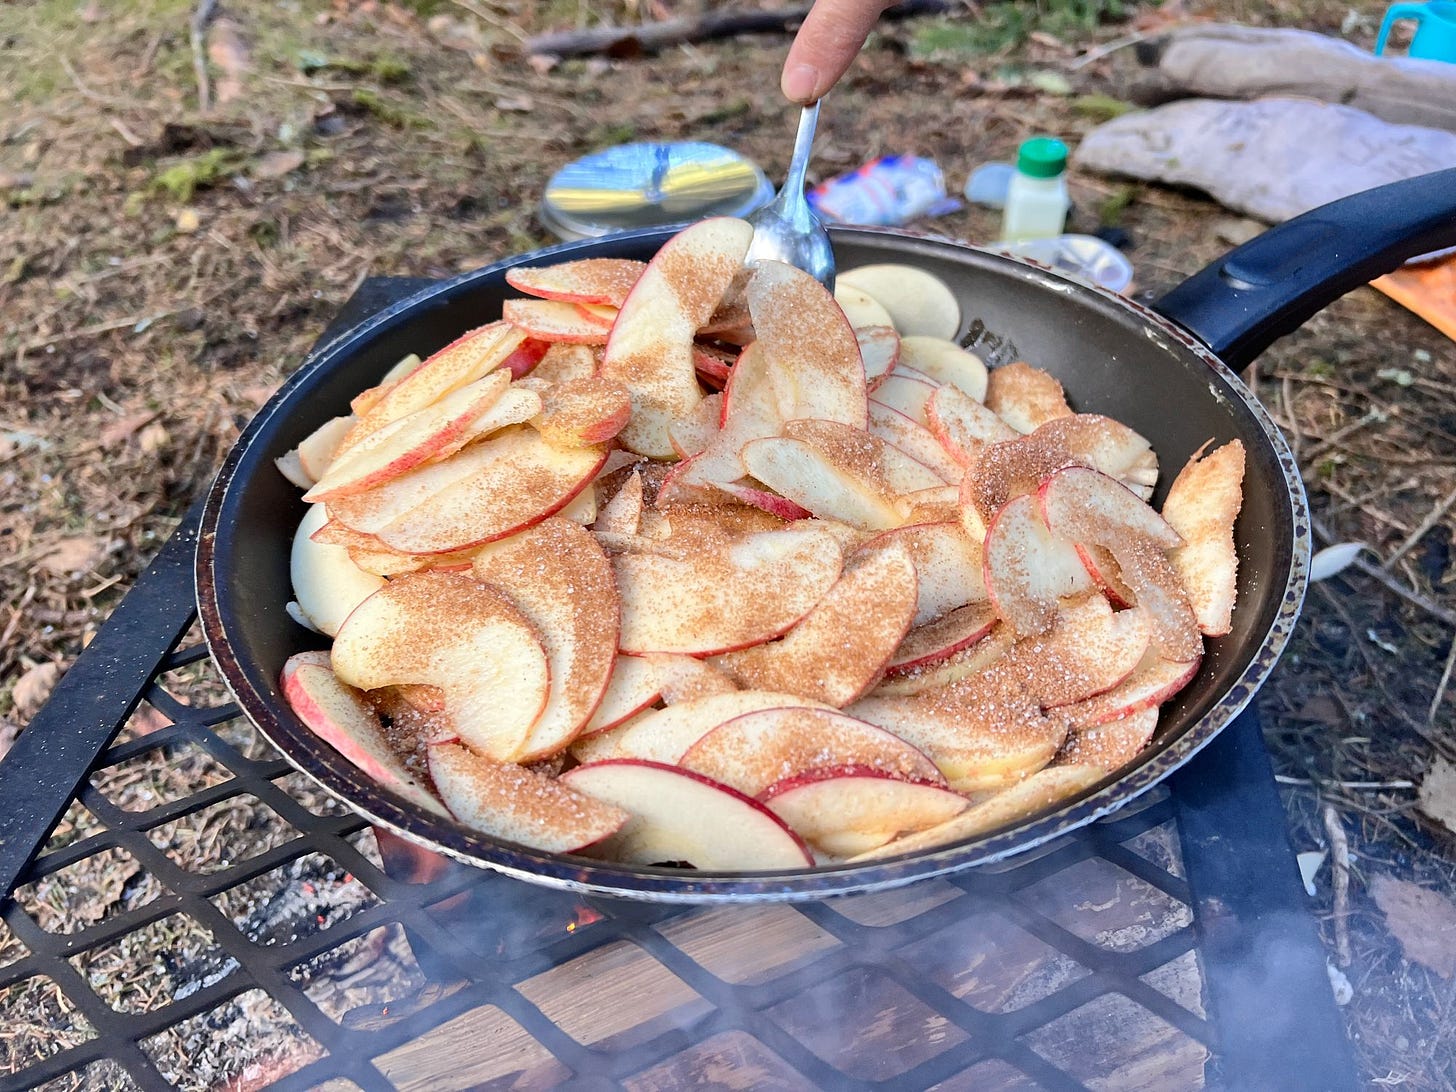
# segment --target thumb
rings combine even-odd
[[[850,66],[880,14],[893,0],[816,0],[796,36],[783,68],[781,88],[786,97],[795,102],[808,105],[826,94]]]

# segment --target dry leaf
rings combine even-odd
[[[48,572],[62,576],[88,571],[104,556],[106,549],[105,543],[91,536],[75,536],[60,540],[38,560],[37,567]]]
[[[553,55],[533,54],[527,58],[527,63],[538,76],[545,76],[555,69],[560,63],[560,58]]]
[[[270,399],[277,389],[276,385],[269,386],[259,385],[249,387],[240,391],[240,396],[256,408],[260,408]]]
[[[1388,929],[1399,942],[1407,959],[1424,966],[1449,979],[1456,973],[1456,904],[1442,894],[1387,875],[1377,875],[1370,885],[1371,894],[1384,915]]]
[[[1423,813],[1439,822],[1451,831],[1456,832],[1456,765],[1442,757],[1437,757],[1425,775],[1418,793],[1418,807]]]
[[[158,410],[133,414],[120,418],[103,430],[99,437],[102,447],[111,447],[127,439],[158,416]]]
[[[174,225],[177,232],[184,235],[194,234],[200,227],[200,216],[195,209],[185,208],[178,213]]]
[[[35,666],[24,672],[16,681],[12,689],[12,698],[15,708],[15,714],[22,722],[28,722],[47,700],[62,672],[59,663],[47,662]]]
[[[254,165],[251,172],[255,178],[274,179],[282,177],[301,167],[305,161],[304,153],[296,150],[282,150],[267,153]]]
[[[250,56],[236,23],[229,19],[219,18],[213,24],[208,35],[208,57],[224,74],[216,83],[216,99],[218,103],[226,103],[241,96],[243,89],[242,77],[250,69]]]
[[[525,95],[516,96],[502,96],[497,98],[494,104],[497,109],[506,112],[532,113],[536,109],[533,98]]]
[[[142,702],[127,722],[127,727],[135,736],[140,737],[146,736],[170,726],[174,723],[171,719],[150,703]]]

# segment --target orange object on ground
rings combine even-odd
[[[1371,282],[1374,287],[1424,319],[1450,338],[1456,341],[1456,256],[1449,256],[1443,259],[1415,266],[1404,267]]]

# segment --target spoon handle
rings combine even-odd
[[[800,119],[791,160],[780,194],[802,194],[810,155],[815,133],[820,104],[818,101],[803,108]]]

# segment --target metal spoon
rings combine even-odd
[[[776,260],[798,267],[817,279],[833,292],[836,264],[827,232],[811,209],[804,195],[804,182],[820,106],[817,102],[803,109],[786,178],[776,197],[748,218],[755,230],[747,255],[747,264],[752,265],[764,260]]]

